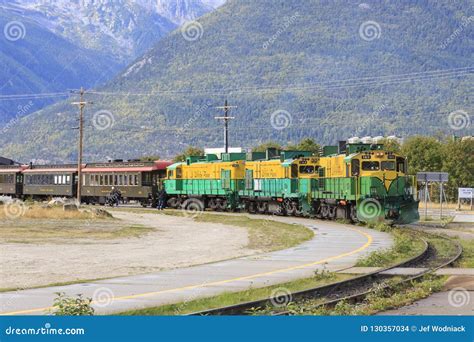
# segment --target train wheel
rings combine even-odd
[[[321,208],[321,214],[322,218],[327,219],[329,216],[329,210],[328,206],[324,205],[322,205]]]
[[[350,219],[354,222],[358,222],[356,206],[355,205],[351,205],[350,208]]]
[[[215,211],[216,209],[217,211],[217,204],[216,199],[212,198],[210,198],[208,204],[210,209]]]
[[[167,203],[168,207],[172,208],[173,209],[177,209],[179,205],[179,200],[175,197],[171,197],[173,198],[168,199]]]
[[[227,200],[221,199],[217,199],[216,202],[217,206],[217,210],[220,211],[225,211],[227,208]]]
[[[190,198],[184,202],[182,206],[186,211],[188,213],[192,215],[195,213],[204,211],[204,204],[201,200],[194,198]]]
[[[255,202],[252,202],[250,201],[246,203],[245,207],[247,212],[251,214],[255,214],[256,213],[256,209]]]
[[[259,202],[257,205],[257,211],[259,214],[263,214],[267,213],[268,209],[268,204],[265,202]]]
[[[295,216],[297,215],[299,210],[298,209],[298,203],[293,201],[287,203],[287,214],[291,216]]]

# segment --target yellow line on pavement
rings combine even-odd
[[[245,280],[282,273],[305,268],[317,265],[348,256],[362,251],[368,248],[373,243],[373,237],[369,234],[356,228],[350,227],[346,227],[346,228],[357,232],[366,237],[367,239],[366,243],[360,247],[352,251],[313,262],[281,269],[245,276],[224,280],[207,283],[196,285],[191,285],[178,288],[164,290],[137,294],[128,296],[114,297],[113,301],[133,299],[150,296],[153,296],[161,294],[193,289],[202,287],[219,285],[237,281]],[[45,307],[43,308],[38,308],[18,311],[2,313],[0,315],[17,315],[35,313],[53,309],[53,307]]]

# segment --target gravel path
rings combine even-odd
[[[109,240],[83,239],[76,241],[58,241],[39,243],[0,243],[0,288],[23,288],[48,284],[89,279],[105,278],[155,272],[160,270],[194,265],[218,261],[241,256],[254,254],[258,252],[247,248],[248,236],[246,229],[222,224],[194,222],[191,218],[142,213],[114,212],[113,216],[121,220],[119,224],[124,226],[139,225],[155,228],[152,232],[136,238],[118,238]]]

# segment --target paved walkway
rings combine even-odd
[[[474,276],[464,275],[462,276],[454,276],[450,277],[445,285],[444,291],[432,294],[427,298],[417,301],[414,303],[400,308],[379,313],[378,315],[465,315],[474,316]]]
[[[0,293],[0,313],[9,315],[46,314],[53,302],[56,292],[64,292],[71,296],[79,294],[93,298],[93,304],[98,314],[107,314],[129,310],[181,302],[231,291],[237,291],[276,284],[312,275],[316,269],[326,269],[330,271],[337,271],[353,266],[359,257],[375,250],[390,247],[393,242],[391,236],[385,233],[358,227],[308,219],[275,217],[275,220],[304,224],[315,231],[315,238],[296,247],[280,251],[197,266],[171,270],[150,274],[123,277],[78,284]]]
[[[455,218],[454,218],[453,222],[458,223],[472,223],[474,228],[474,215],[472,214],[455,214]]]

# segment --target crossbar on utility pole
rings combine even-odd
[[[216,108],[225,110],[224,111],[224,116],[222,117],[215,117],[215,119],[224,121],[224,135],[225,153],[228,153],[229,147],[229,135],[228,133],[229,129],[228,122],[233,119],[235,119],[235,117],[230,117],[229,118],[228,113],[231,108],[237,108],[237,106],[229,106],[227,100],[225,100],[225,102],[224,106],[220,106],[216,107]]]
[[[79,92],[80,96],[80,102],[72,102],[73,105],[78,105],[80,110],[79,115],[79,130],[78,153],[78,161],[77,165],[78,169],[77,192],[77,199],[79,206],[81,203],[81,196],[82,174],[82,170],[83,148],[84,124],[84,107],[88,104],[93,104],[93,102],[84,101],[84,94],[85,92],[82,86]]]

